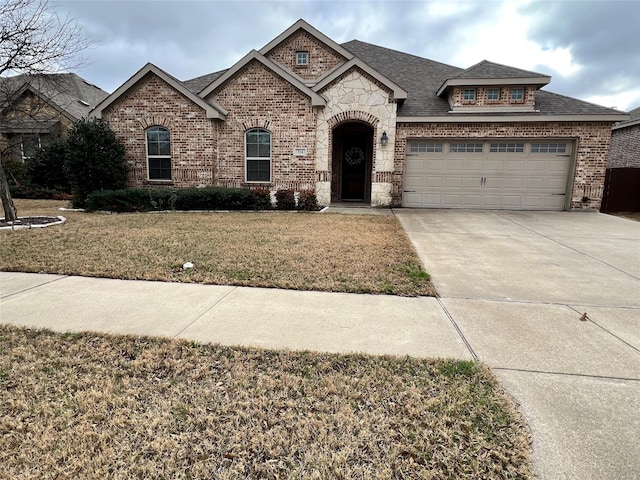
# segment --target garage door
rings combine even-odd
[[[408,141],[407,146],[403,207],[532,210],[563,210],[571,164],[572,144],[570,140],[535,142],[507,141],[479,141],[471,142],[466,141]]]

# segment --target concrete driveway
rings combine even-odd
[[[471,354],[489,364],[507,389],[515,398],[532,429],[534,450],[534,466],[540,479],[638,479],[640,472],[640,223],[597,213],[505,212],[403,209],[395,211],[437,286],[442,307],[457,327]]]

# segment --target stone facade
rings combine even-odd
[[[577,139],[574,154],[573,185],[569,208],[598,210],[602,199],[603,187],[607,164],[608,150],[611,134],[611,126],[609,122],[591,123],[552,122],[532,123],[435,123],[425,124],[399,123],[396,131],[395,154],[395,163],[392,205],[401,206],[404,177],[405,152],[408,139],[427,139],[446,138],[467,139],[471,138],[484,139],[519,139],[523,140],[540,139]],[[588,196],[589,202],[581,201]]]
[[[115,134],[124,143],[129,170],[130,184],[133,187],[164,186],[180,187],[217,185],[217,128],[214,120],[206,118],[204,110],[196,105],[155,75],[149,74],[120,98],[103,113],[103,119],[108,122]],[[153,126],[166,127],[170,132],[172,181],[148,180],[146,141],[146,129]]]
[[[608,166],[610,168],[626,168],[624,167],[640,168],[640,124],[636,124],[628,127],[613,129],[612,134]]]
[[[394,167],[392,146],[395,135],[397,105],[390,100],[390,91],[358,68],[350,69],[320,92],[327,98],[327,105],[319,112],[316,136],[317,155],[316,164],[317,177],[316,190],[319,202],[329,204],[331,200],[331,182],[336,183],[338,179],[335,171],[331,169],[332,133],[334,128],[346,122],[352,121],[365,123],[373,128],[373,151],[370,194],[372,206],[389,205],[391,199],[392,185],[388,178],[378,174],[382,172],[393,172]],[[387,147],[382,147],[378,140],[384,131],[390,139]]]

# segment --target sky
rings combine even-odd
[[[93,46],[85,52],[86,63],[75,71],[87,80],[111,93],[149,61],[183,81],[228,68],[253,49],[260,49],[301,18],[338,43],[355,39],[463,68],[486,60],[553,76],[546,90],[605,106],[627,111],[640,106],[640,0],[587,1],[583,0],[544,0],[404,1],[400,0],[372,1],[357,0],[241,1],[226,0],[204,1],[156,0],[152,1],[60,0],[53,6],[58,16],[75,18]]]

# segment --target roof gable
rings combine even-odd
[[[108,93],[73,73],[65,73],[63,74],[40,74],[32,76],[19,75],[14,77],[2,78],[1,84],[8,87],[8,92],[2,93],[9,93],[16,99],[27,91],[31,92],[41,98],[61,114],[73,121],[88,115],[91,109],[107,97]],[[6,103],[3,108],[7,107]]]
[[[299,30],[303,30],[327,46],[346,59],[349,60],[355,56],[349,51],[301,19],[300,19],[290,27],[266,45],[259,51],[262,55],[266,55],[277,46]]]
[[[453,86],[477,86],[500,85],[526,85],[535,86],[539,88],[550,83],[551,77],[549,76],[496,63],[484,60],[446,79],[437,91],[437,95],[441,95]]]
[[[225,119],[228,112],[214,101],[207,101],[193,93],[181,82],[177,79],[151,63],[148,63],[136,73],[113,93],[93,109],[90,114],[97,118],[102,118],[103,111],[113,104],[123,95],[140,81],[148,74],[153,74],[159,77],[170,86],[194,103],[204,109],[208,118],[217,119]]]
[[[312,106],[323,106],[327,103],[324,98],[304,84],[302,81],[282,67],[267,58],[262,54],[256,50],[252,50],[232,67],[220,75],[208,86],[201,91],[199,95],[204,98],[229,80],[245,66],[252,61],[258,61],[266,68],[292,85],[311,99]]]
[[[355,57],[335,69],[327,75],[313,87],[314,92],[319,92],[332,82],[347,72],[355,68],[359,69],[366,73],[391,91],[393,100],[398,101],[404,101],[407,97],[407,92],[401,87],[376,70],[369,66],[362,60],[356,57]]]

